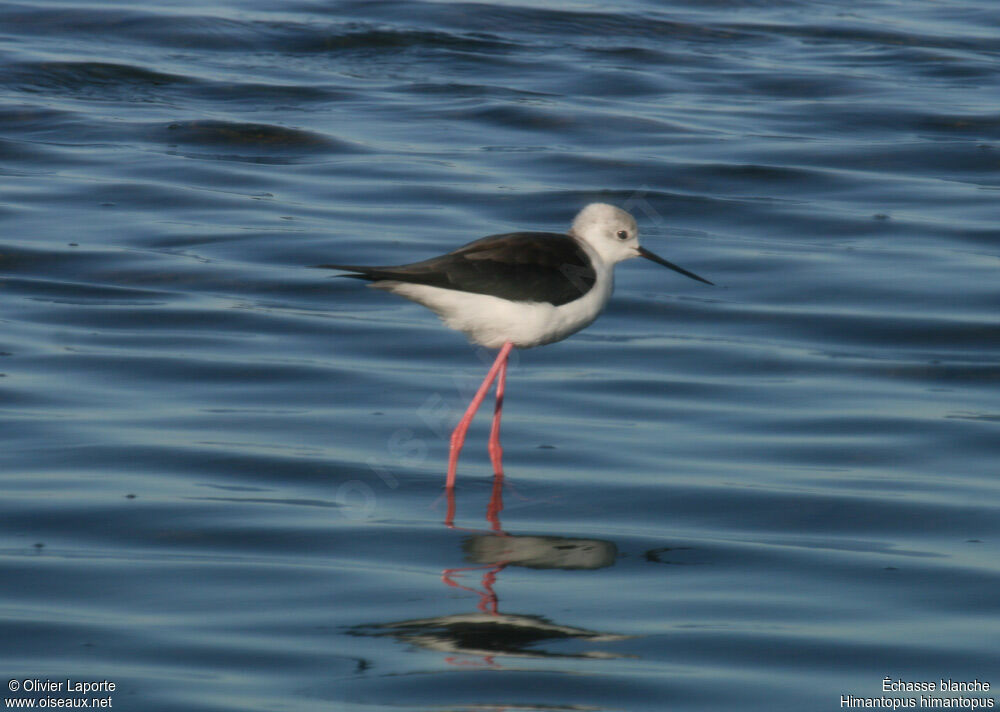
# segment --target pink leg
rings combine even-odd
[[[494,471],[494,480],[492,492],[487,511],[487,519],[492,525],[492,529],[497,532],[503,534],[499,518],[503,505],[502,493],[504,477],[502,462],[502,456],[503,452],[499,437],[501,416],[504,397],[507,363],[505,360],[497,376],[496,395],[496,402],[490,435],[488,447]]]
[[[503,452],[499,437],[501,417],[504,397],[506,373],[507,369],[507,360],[505,359],[498,373],[496,391],[496,401],[488,447],[495,475],[502,477],[502,456]]]
[[[504,480],[504,476],[502,472],[495,473],[493,487],[487,510],[486,519],[490,522],[492,530],[499,535],[504,536],[508,536],[502,529],[500,519],[500,514],[503,509],[503,503],[502,492]]]
[[[508,355],[513,345],[511,342],[506,342],[501,349],[495,361],[465,413],[453,432],[451,437],[448,472],[446,484],[446,489],[452,489],[454,485],[459,454],[464,442],[467,431],[475,414],[485,397],[489,389],[501,368],[505,366]]]

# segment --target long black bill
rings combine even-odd
[[[662,258],[650,251],[640,246],[637,250],[641,256],[695,280],[714,286],[713,283]]]

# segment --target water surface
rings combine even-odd
[[[1000,186],[1000,11],[993,2],[759,2],[493,3],[431,2],[162,3],[150,8],[84,1],[0,3],[0,316],[2,667],[7,679],[113,680],[116,710],[838,710],[841,696],[883,697],[882,680],[988,680],[998,685],[1000,381],[998,190]],[[507,383],[503,511],[493,511],[486,407],[463,450],[452,529],[442,494],[449,432],[491,359],[420,307],[307,267],[323,262],[403,264],[485,235],[517,229],[564,230],[582,205],[599,199],[633,211],[646,246],[719,285],[711,289],[646,262],[620,265],[614,299],[595,325],[565,342],[516,354]]]

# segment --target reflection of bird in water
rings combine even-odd
[[[501,533],[467,537],[463,544],[467,562],[480,565],[447,569],[442,572],[442,581],[452,587],[476,593],[480,598],[478,610],[498,616],[498,598],[493,588],[498,574],[509,565],[529,568],[574,570],[603,568],[614,564],[618,548],[610,541],[552,537],[518,536]],[[460,584],[454,579],[470,571],[483,571],[481,591]]]
[[[492,384],[496,380],[496,404],[488,448],[496,475],[502,474],[499,430],[508,357],[512,347],[527,348],[557,342],[593,323],[604,307],[613,291],[613,271],[616,263],[641,256],[698,281],[712,283],[667,261],[639,245],[637,223],[630,214],[609,204],[593,203],[580,210],[567,234],[539,232],[516,232],[482,238],[446,254],[420,262],[397,266],[318,265],[353,272],[347,276],[370,281],[372,286],[411,299],[433,310],[448,327],[462,332],[474,343],[501,350],[452,435],[446,489],[453,489],[458,459],[469,425]]]
[[[569,538],[486,534],[467,537],[463,543],[467,561],[475,566],[446,569],[442,574],[442,581],[451,587],[468,591],[479,596],[478,614],[464,614],[407,622],[429,628],[414,636],[408,634],[400,635],[409,642],[434,649],[483,657],[484,664],[493,665],[495,655],[550,657],[612,658],[622,656],[603,652],[590,652],[568,655],[541,652],[526,646],[554,639],[576,639],[590,642],[620,640],[629,636],[606,634],[553,624],[539,616],[503,614],[499,612],[499,599],[494,589],[497,577],[508,565],[539,569],[592,570],[614,565],[618,548],[610,541]],[[482,571],[481,590],[460,584],[456,579],[471,571]],[[447,662],[459,664],[454,658],[446,658]],[[408,632],[413,625],[404,627]]]
[[[626,640],[629,636],[602,633],[585,629],[555,624],[540,616],[479,613],[468,613],[413,620],[356,628],[353,632],[359,635],[392,636],[404,642],[424,648],[454,655],[475,656],[482,658],[484,664],[495,665],[494,656],[549,658],[576,658],[607,659],[626,657],[618,654],[601,651],[586,651],[578,653],[551,652],[534,647],[544,642],[574,640],[592,643]],[[447,661],[459,664],[454,658]]]
[[[545,536],[479,535],[467,537],[463,543],[463,549],[469,563],[512,565],[537,569],[590,570],[611,566],[615,561],[618,549],[613,542],[603,540],[583,539]]]
[[[468,537],[463,544],[467,562],[474,565],[444,570],[442,580],[451,587],[468,591],[479,596],[478,612],[457,614],[354,627],[351,634],[367,636],[390,636],[406,643],[430,650],[447,653],[446,662],[453,665],[498,667],[497,656],[516,657],[607,659],[629,657],[608,651],[554,652],[539,647],[548,642],[578,641],[582,643],[601,643],[625,640],[632,636],[601,632],[554,623],[544,616],[500,613],[498,609],[499,601],[493,587],[499,574],[509,565],[537,569],[594,570],[614,565],[618,549],[611,541],[571,538],[484,534]],[[482,590],[460,584],[457,580],[471,571],[482,571]]]

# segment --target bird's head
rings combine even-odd
[[[627,212],[615,206],[602,203],[591,203],[581,210],[573,221],[570,233],[593,249],[606,264],[613,265],[630,258],[643,257],[669,268],[691,278],[708,284],[712,283],[660,257],[639,245],[638,237],[639,231],[635,219]]]

